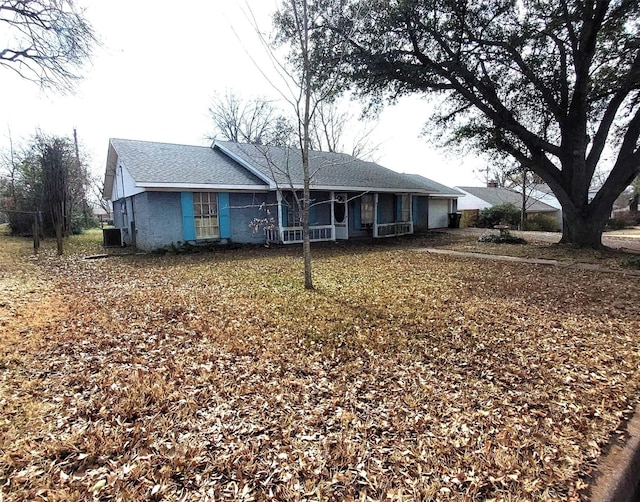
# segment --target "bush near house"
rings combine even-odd
[[[482,209],[479,214],[477,226],[481,228],[492,228],[496,225],[506,224],[512,227],[517,227],[520,222],[520,210],[512,204],[508,203]]]
[[[560,230],[560,227],[557,219],[549,215],[541,213],[536,213],[528,216],[525,222],[525,226],[524,230],[531,231],[556,232]]]
[[[463,228],[476,227],[477,225],[479,214],[479,210],[475,209],[470,210],[461,210],[462,215],[461,218],[460,227]]]
[[[606,229],[611,230],[620,230],[628,227],[632,227],[640,224],[640,211],[621,211],[616,213],[614,218],[611,218],[607,223]]]

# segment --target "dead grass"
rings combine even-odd
[[[95,243],[78,241],[67,247],[79,253],[59,258],[46,246],[38,260],[29,258],[28,243],[0,237],[0,260],[25,281],[39,286],[30,292],[1,285],[0,386],[0,498],[7,500],[427,500],[431,499],[578,500],[584,497],[595,462],[613,433],[619,435],[639,393],[640,327],[637,278],[594,272],[495,262],[488,273],[485,262],[421,254],[385,246],[317,246],[314,256],[316,292],[303,290],[297,248],[230,251],[184,256],[124,256],[94,261],[82,260]]]

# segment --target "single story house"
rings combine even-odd
[[[479,187],[458,186],[456,189],[465,195],[458,203],[458,211],[477,211],[495,206],[509,203],[520,209],[522,206],[522,193],[514,190],[495,186]],[[540,200],[533,195],[529,195],[526,200],[526,215],[545,214],[552,217],[557,220],[560,226],[562,222],[562,218],[560,209]]]
[[[287,244],[302,241],[302,230],[298,206],[295,201],[303,189],[301,153],[298,149],[215,141],[211,147],[193,146],[110,138],[104,185],[104,196],[113,203],[114,226],[121,230],[121,243],[149,250],[183,242],[198,244],[212,242],[260,243],[269,242]],[[310,231],[312,241],[330,241],[370,236],[374,238],[401,235],[447,226],[449,213],[456,211],[459,192],[418,175],[401,174],[371,162],[366,162],[345,154],[310,151],[311,188]]]

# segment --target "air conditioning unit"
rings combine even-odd
[[[103,228],[103,247],[121,247],[124,245],[123,240],[122,229],[118,228]]]

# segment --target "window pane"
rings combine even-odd
[[[366,194],[361,197],[361,225],[365,228],[373,226],[374,216],[374,209],[373,194]]]
[[[214,192],[194,192],[193,196],[194,204],[194,218],[196,239],[206,239],[219,238],[218,214],[217,201],[217,194]]]
[[[410,220],[410,199],[408,194],[404,194],[401,199],[402,209],[402,221],[405,222]]]

